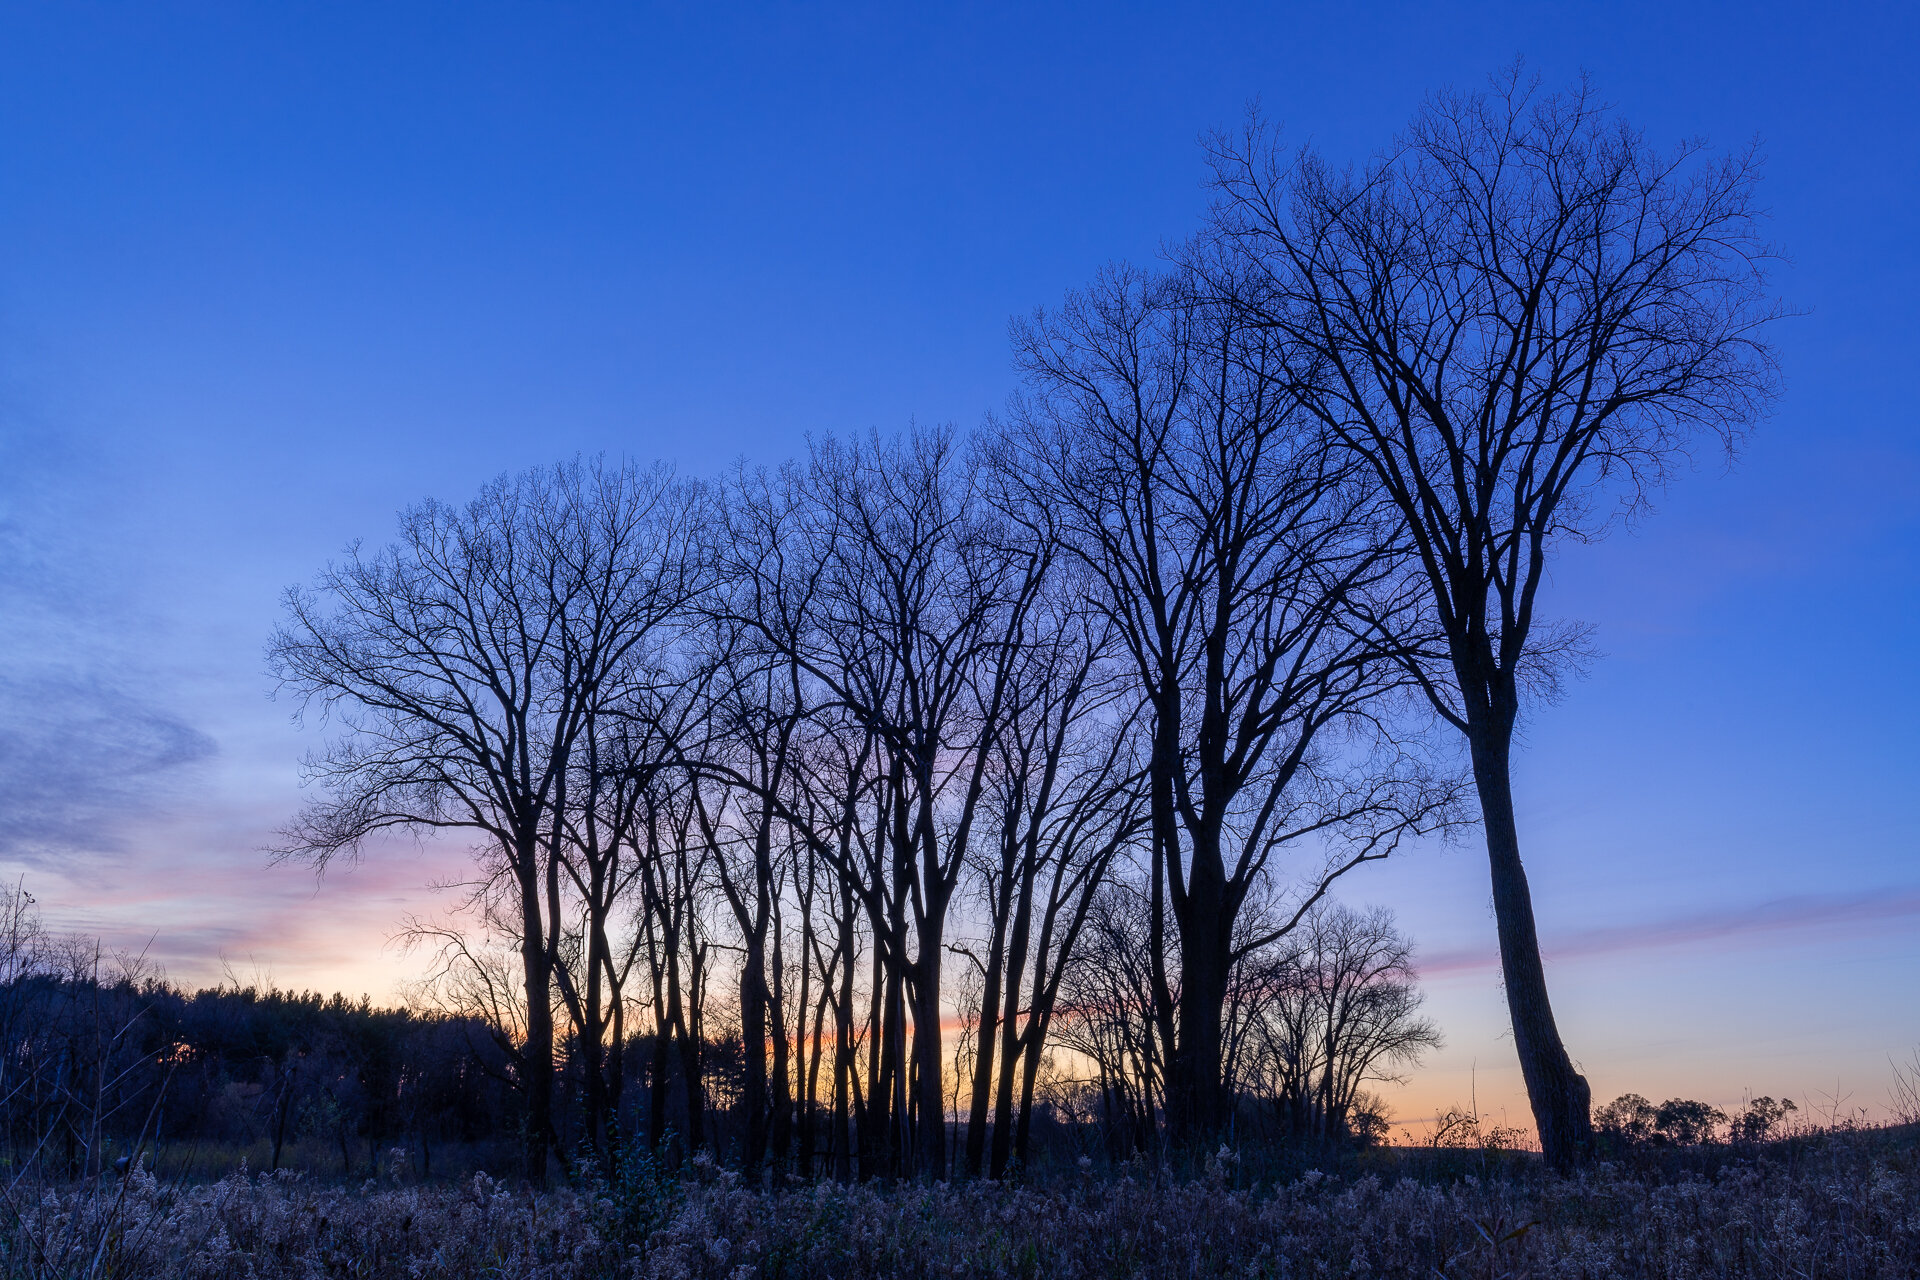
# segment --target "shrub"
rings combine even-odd
[[[1734,1141],[1763,1142],[1772,1137],[1786,1115],[1799,1109],[1791,1099],[1783,1099],[1777,1102],[1768,1095],[1751,1100],[1743,1111],[1732,1119],[1729,1133]]]
[[[1596,1132],[1613,1144],[1629,1146],[1649,1142],[1654,1136],[1656,1110],[1648,1100],[1637,1094],[1628,1092],[1594,1113],[1594,1123]]]
[[[1714,1141],[1719,1127],[1727,1122],[1727,1114],[1707,1104],[1692,1100],[1668,1099],[1655,1110],[1653,1124],[1656,1135],[1666,1142],[1681,1146],[1692,1146]]]

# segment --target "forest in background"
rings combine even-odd
[[[165,1173],[215,1177],[240,1163],[271,1174],[283,1169],[326,1177],[458,1178],[481,1168],[503,1173],[517,1167],[523,1114],[507,1052],[487,1021],[428,1008],[383,1008],[345,998],[233,985],[187,992],[87,939],[41,931],[30,899],[17,887],[0,899],[9,928],[0,969],[0,1080],[4,1081],[5,1166],[17,1172],[35,1168],[62,1182],[139,1162]],[[620,1131],[662,1136],[647,1149],[675,1168],[703,1150],[737,1164],[743,1140],[743,1044],[724,1018],[719,1031],[699,1046],[700,1087],[687,1090],[677,1047],[656,1055],[654,1034],[639,1033],[625,1046]],[[1111,1124],[1097,1077],[1048,1065],[1040,1091],[1039,1158],[1054,1167],[1087,1155],[1122,1162],[1134,1153],[1134,1129]],[[1297,992],[1290,1020],[1304,1036],[1341,1037],[1324,1013],[1378,984],[1395,1014],[1414,1003],[1403,974],[1360,966],[1350,946],[1320,973],[1350,991]],[[1248,1082],[1242,1141],[1276,1143],[1309,1137],[1300,1117],[1318,1114],[1299,1097],[1319,1086],[1281,1090]],[[556,1066],[554,1120],[558,1148],[574,1160],[591,1151],[582,1062],[570,1038],[561,1043]],[[786,1161],[801,1177],[833,1170],[829,1114],[802,1099]],[[1337,945],[1382,924],[1343,910],[1324,913],[1321,941]],[[1408,1021],[1398,1030],[1412,1045],[1434,1034],[1426,1023]],[[1368,1109],[1359,1140],[1378,1139],[1385,1121]],[[1353,1088],[1337,1072],[1358,1048],[1332,1056],[1336,1092]],[[1381,1034],[1377,1025],[1348,1037]]]

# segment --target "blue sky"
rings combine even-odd
[[[1604,658],[1564,702],[1533,717],[1520,770],[1523,834],[1565,1034],[1602,1096],[1838,1092],[1871,1107],[1884,1096],[1885,1058],[1920,1041],[1920,864],[1912,827],[1920,737],[1920,440],[1910,388],[1920,292],[1920,93],[1909,64],[1920,26],[1912,6],[1766,4],[785,6],[69,4],[0,7],[0,823],[0,857],[59,921],[144,946],[187,980],[238,971],[386,996],[409,963],[380,944],[458,852],[407,853],[323,884],[257,852],[295,805],[300,738],[266,695],[261,649],[281,590],[421,496],[461,497],[491,475],[584,450],[669,458],[691,473],[795,453],[809,433],[979,420],[1011,390],[1005,324],[1118,258],[1147,259],[1195,225],[1205,201],[1198,138],[1258,101],[1293,137],[1355,160],[1386,143],[1430,88],[1475,84],[1519,55],[1552,83],[1584,72],[1655,140],[1761,141],[1783,297],[1807,314],[1778,328],[1787,394],[1732,469],[1705,458],[1641,528],[1559,562],[1552,607],[1596,624]],[[1522,1116],[1491,950],[1483,861],[1470,845],[1371,870],[1349,896],[1394,905],[1433,962],[1431,1004],[1451,1043],[1402,1099],[1406,1115],[1469,1096]]]

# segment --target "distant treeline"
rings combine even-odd
[[[329,1150],[341,1175],[374,1171],[389,1148],[405,1147],[411,1167],[430,1174],[435,1150],[450,1143],[470,1148],[511,1132],[515,1110],[484,1029],[463,1018],[380,1008],[341,996],[228,987],[187,992],[159,980],[107,979],[46,974],[14,982],[0,992],[0,1018],[5,1019],[6,1125],[8,1153],[15,1166],[36,1160],[55,1179],[85,1176],[126,1157],[171,1153],[185,1160],[197,1146],[224,1154],[265,1149],[264,1168],[283,1168],[295,1147],[312,1163],[315,1146]]]
[[[376,1175],[398,1158],[418,1177],[482,1166],[510,1166],[517,1156],[522,1120],[506,1053],[484,1021],[441,1012],[373,1006],[366,998],[232,986],[187,991],[158,978],[117,969],[84,940],[56,940],[27,972],[12,973],[0,987],[0,1079],[7,1164],[16,1170],[31,1164],[56,1181],[96,1174],[124,1158],[214,1169],[256,1152],[261,1169],[292,1167],[343,1175]],[[707,1127],[725,1142],[728,1116],[739,1096],[740,1053],[737,1039],[702,1046]],[[580,1140],[580,1074],[563,1044],[555,1093],[561,1136]],[[652,1036],[637,1036],[628,1045],[629,1096],[639,1099],[632,1127],[647,1130]],[[686,1117],[669,1121],[672,1131],[685,1132]],[[667,1058],[668,1085],[679,1059]]]
[[[511,1169],[522,1145],[524,1107],[512,1069],[512,1049],[484,1019],[431,1009],[374,1006],[368,999],[238,985],[184,991],[135,958],[107,952],[93,939],[44,932],[31,896],[16,886],[0,890],[0,1111],[6,1167],[60,1181],[97,1174],[124,1160],[161,1161],[175,1171],[221,1172],[247,1154],[265,1171],[288,1167],[346,1176],[377,1175],[400,1158],[412,1175],[425,1177],[482,1167]],[[712,1039],[699,1046],[700,1087],[687,1092],[679,1078],[681,1054],[655,1054],[652,1034],[628,1040],[625,1132],[666,1134],[664,1156],[684,1156],[689,1128],[720,1150],[738,1142],[732,1123],[741,1093],[741,1047],[737,1037]],[[571,1038],[556,1046],[555,1121],[564,1150],[585,1144],[583,1073]],[[702,1115],[686,1115],[686,1098],[696,1098]]]
[[[30,896],[17,886],[0,890],[0,1118],[6,1167],[58,1183],[138,1161],[176,1172],[222,1173],[247,1157],[258,1170],[296,1169],[346,1178],[397,1172],[423,1178],[516,1167],[524,1145],[525,1103],[515,1065],[519,1048],[485,1017],[238,984],[187,991],[90,939],[44,932]],[[1402,1060],[1437,1040],[1433,1026],[1417,1018],[1408,951],[1386,915],[1330,907],[1312,915],[1304,932],[1313,963],[1242,968],[1235,1044],[1245,1140],[1371,1141],[1385,1129],[1379,1106],[1359,1088],[1386,1060]],[[1049,1065],[1021,1139],[1040,1159],[1072,1159],[1089,1151],[1124,1160],[1155,1121],[1153,1105],[1103,1064],[1137,1048],[1145,997],[1125,980],[1137,951],[1126,903],[1108,903],[1095,912],[1084,973],[1089,1003],[1064,1019],[1059,1044],[1076,1062]],[[625,1146],[673,1164],[702,1149],[739,1163],[748,1135],[745,1055],[735,1008],[722,1007],[718,1031],[693,1043],[642,1032],[622,1044],[621,1107],[612,1124]],[[858,1130],[837,1135],[830,1110],[798,1100],[781,1127],[792,1143],[781,1157],[805,1175],[880,1172],[833,1161],[860,1146]],[[588,1099],[591,1075],[572,1036],[557,1043],[553,1122],[557,1148],[584,1158],[593,1151],[595,1118]]]

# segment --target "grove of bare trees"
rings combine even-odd
[[[469,841],[476,870],[456,911],[411,928],[437,959],[429,997],[492,1034],[492,1057],[524,1106],[524,1173],[537,1182],[572,1140],[610,1166],[624,1147],[711,1146],[715,1044],[738,1042],[735,1155],[749,1175],[1001,1175],[1029,1159],[1036,1112],[1070,1087],[1113,1151],[1202,1150],[1242,1123],[1296,1140],[1343,1141],[1378,1130],[1368,1092],[1439,1041],[1419,1012],[1411,949],[1386,917],[1337,904],[1340,878],[1418,838],[1483,827],[1514,1036],[1546,1155],[1564,1167],[1590,1146],[1589,1099],[1550,1008],[1514,814],[1510,760],[1521,713],[1581,659],[1583,631],[1541,616],[1538,596],[1553,551],[1636,515],[1698,440],[1729,445],[1766,400],[1771,372],[1751,158],[1658,153],[1581,90],[1547,95],[1511,76],[1487,94],[1436,96],[1392,149],[1358,171],[1287,151],[1259,124],[1214,148],[1217,199],[1204,229],[1156,270],[1121,266],[1013,327],[1021,391],[984,426],[817,441],[801,460],[698,482],[618,460],[575,461],[497,480],[466,506],[418,505],[389,548],[351,551],[288,600],[270,655],[281,689],[328,733],[307,767],[317,791],[279,851],[323,867],[412,833]],[[578,1079],[585,1120],[555,1120],[556,1061]],[[646,1097],[624,1089],[644,1043]]]

